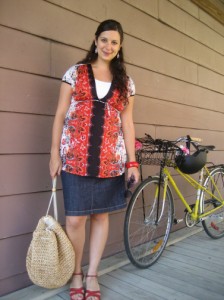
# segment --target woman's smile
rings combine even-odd
[[[116,31],[110,30],[112,31],[106,31],[102,32],[96,41],[95,41],[98,53],[98,58],[104,59],[111,60],[117,55],[119,51],[121,46],[120,41],[120,36],[118,32]]]

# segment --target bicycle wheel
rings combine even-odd
[[[204,220],[203,219],[202,224],[206,233],[212,238],[216,239],[220,238],[224,236],[224,206],[220,204],[220,202],[208,195],[204,192],[202,192],[201,203],[201,213],[205,213],[216,207],[220,207],[220,208],[210,215]],[[204,183],[204,187],[208,188],[214,195],[220,198],[220,196],[224,197],[224,168],[222,167],[216,167],[218,168],[214,168],[211,172],[211,176],[214,182],[214,184],[209,176],[205,179]],[[215,188],[215,184],[217,186],[218,190]]]
[[[159,177],[152,177],[143,181],[135,191],[129,203],[125,217],[124,230],[124,239],[126,252],[131,262],[136,266],[140,268],[147,268],[156,262],[162,253],[167,242],[172,225],[173,219],[173,199],[169,186],[167,189],[165,201],[162,201],[164,188],[162,183],[160,186],[160,200],[158,201]]]

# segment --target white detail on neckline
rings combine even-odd
[[[96,88],[96,92],[99,99],[101,99],[105,97],[109,91],[109,90],[111,86],[111,82],[108,82],[100,81],[96,79],[95,80]]]

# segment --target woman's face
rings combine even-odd
[[[110,31],[105,31],[100,34],[97,40],[95,40],[95,44],[97,48],[98,52],[98,59],[102,59],[102,60],[110,62],[118,53],[121,47],[120,36],[119,32],[112,30]]]

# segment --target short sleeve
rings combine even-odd
[[[73,65],[75,66],[70,67],[63,76],[62,78],[62,82],[64,82],[70,84],[72,88],[74,88],[77,75],[77,65]]]
[[[128,77],[128,97],[134,96],[135,94],[135,86],[134,82],[131,77]]]

